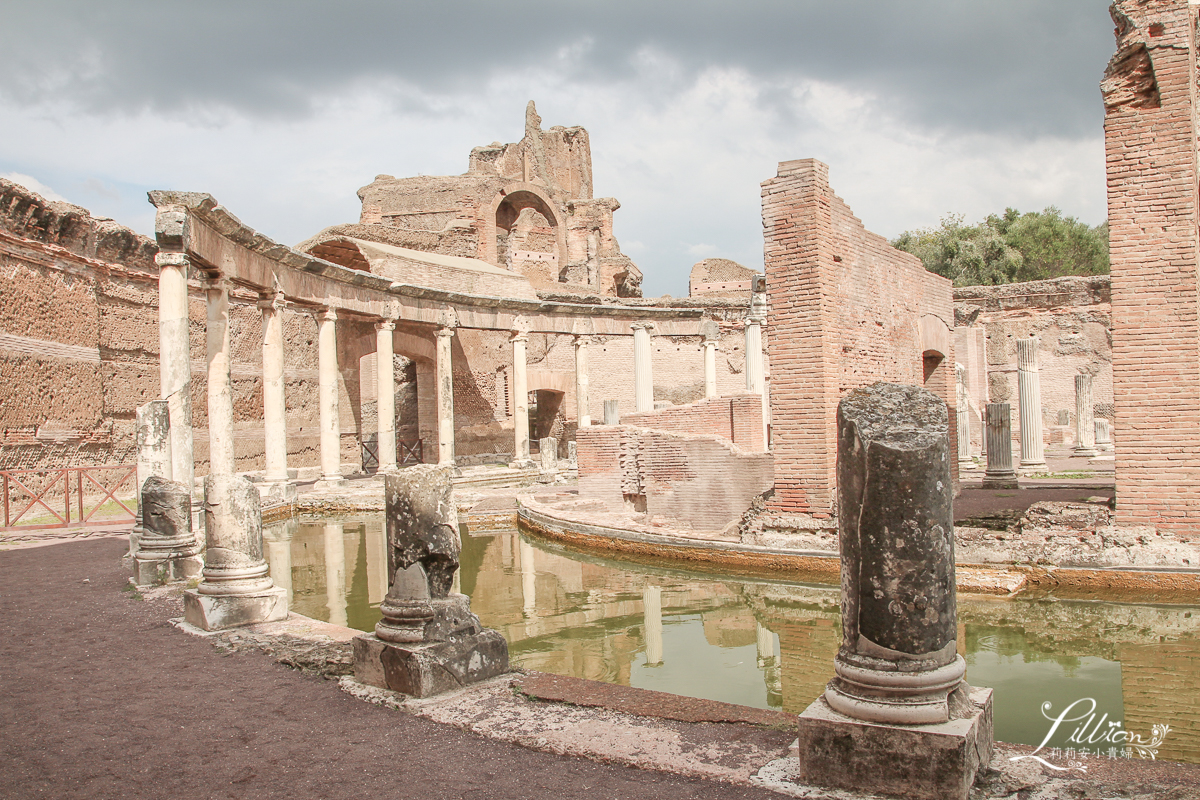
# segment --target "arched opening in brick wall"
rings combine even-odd
[[[542,438],[553,437],[560,442],[564,441],[566,430],[566,421],[561,409],[565,396],[564,392],[547,389],[537,389],[530,392],[529,413],[529,426],[531,443],[538,443]]]
[[[308,249],[309,254],[321,259],[352,269],[370,272],[370,264],[359,248],[356,243],[346,238],[334,238],[320,243]]]
[[[486,262],[524,274],[533,272],[552,281],[560,281],[560,268],[567,263],[565,230],[555,210],[557,204],[539,187],[533,184],[520,183],[501,190],[493,201],[485,221],[487,227],[481,241],[482,257]]]

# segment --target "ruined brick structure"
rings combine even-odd
[[[1197,44],[1195,34],[1200,8],[1182,0],[1119,0],[1111,8],[1118,45],[1101,85],[1104,100],[1113,320],[1113,395],[1117,428],[1116,474],[1117,518],[1121,524],[1152,525],[1190,537],[1200,534],[1200,321],[1198,317],[1197,164]]]
[[[593,198],[591,154],[588,132],[581,127],[543,129],[532,100],[526,111],[525,135],[519,142],[478,147],[471,151],[467,173],[457,176],[425,176],[400,178],[382,174],[358,193],[363,205],[359,224],[329,227],[301,249],[325,259],[351,267],[358,258],[343,244],[343,237],[372,240],[405,248],[453,256],[470,257],[523,276],[538,289],[586,295],[640,297],[641,271],[622,253],[613,234],[612,214],[621,205],[613,198]]]
[[[954,290],[955,314],[955,359],[966,367],[972,454],[979,455],[982,445],[981,414],[987,402],[1009,403],[1014,409],[1018,402],[1016,340],[1031,335],[1038,335],[1043,432],[1047,444],[1073,445],[1075,436],[1075,374],[1085,374],[1094,377],[1094,417],[1113,420],[1110,279],[1106,276],[1060,278],[996,286],[959,287]],[[1012,414],[1014,441],[1019,441],[1019,414]]]
[[[836,407],[847,390],[882,380],[926,386],[947,402],[950,409],[951,452],[955,446],[955,390],[951,282],[926,270],[915,256],[893,249],[884,238],[868,231],[830,187],[827,165],[812,159],[780,163],[777,176],[762,183],[765,265],[770,297],[770,326],[776,331],[769,348],[773,376],[771,392],[775,486],[768,512],[827,519],[835,515]]]

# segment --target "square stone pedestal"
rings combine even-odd
[[[972,688],[969,693],[973,708],[972,716],[939,724],[907,726],[868,722],[844,716],[831,709],[822,695],[799,716],[800,782],[807,784],[920,800],[966,800],[976,777],[990,762],[993,745],[992,689]]]
[[[279,586],[257,592],[234,595],[211,595],[201,594],[195,589],[184,591],[184,618],[187,623],[207,631],[213,631],[259,623],[285,620],[289,614],[286,591]]]
[[[291,481],[269,482],[263,481],[255,484],[260,496],[260,503],[263,508],[292,503],[297,498],[297,488],[295,483]]]
[[[483,629],[480,633],[454,637],[451,641],[404,644],[385,642],[373,634],[358,636],[353,641],[355,676],[359,682],[395,691],[415,697],[426,697],[461,688],[509,672],[508,644],[499,632],[491,629]]]
[[[204,564],[202,555],[178,556],[168,556],[163,558],[147,557],[142,551],[136,555],[134,561],[134,582],[139,586],[162,585],[168,583],[186,581],[201,575]]]

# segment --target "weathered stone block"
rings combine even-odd
[[[988,766],[993,747],[992,689],[972,688],[970,692],[970,709],[965,716],[939,724],[912,726],[875,723],[851,718],[832,710],[823,697],[819,697],[800,715],[798,728],[802,783],[919,800],[967,800],[976,776]]]
[[[507,643],[498,631],[483,628],[477,633],[453,638],[448,641],[407,644],[384,642],[374,635],[357,636],[353,643],[356,680],[417,697],[426,697],[464,687],[506,673],[509,668]]]
[[[214,595],[202,594],[196,590],[187,590],[184,594],[184,620],[190,624],[207,631],[212,631],[265,622],[271,622],[286,619],[288,615],[288,604],[285,590],[278,586],[254,592],[234,595]]]

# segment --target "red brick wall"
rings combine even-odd
[[[709,399],[649,412],[625,415],[621,421],[625,424],[658,430],[710,435],[729,441],[748,451],[764,452],[764,428],[762,420],[762,400],[759,394],[743,394]]]
[[[1195,45],[1189,32],[1195,12],[1182,0],[1148,2],[1117,1],[1112,8],[1118,24],[1118,49],[1103,80],[1112,291],[1113,341],[1113,392],[1115,415],[1117,521],[1126,524],[1153,524],[1191,537],[1200,531],[1200,332],[1197,322],[1196,122],[1190,78],[1195,69]]]
[[[953,322],[951,282],[924,270],[918,258],[891,248],[883,237],[870,233],[829,186],[827,165],[811,159],[780,163],[777,176],[762,184],[764,249],[773,336],[768,346],[772,372],[772,427],[776,482],[770,510],[777,513],[803,513],[825,518],[835,512],[836,406],[845,391],[882,380],[926,386],[943,398],[950,408],[951,453],[956,445],[953,336],[948,335]],[[944,329],[937,348],[944,358],[943,365],[925,379],[922,355],[932,344],[922,339],[921,317],[927,330]]]
[[[773,484],[772,457],[766,453],[748,453],[713,436],[670,432],[621,425],[617,426],[593,426],[579,429],[576,434],[580,496],[601,500],[614,510],[623,509],[627,497],[644,497],[646,512],[652,516],[663,516],[700,530],[719,531],[739,519],[753,500]]]

